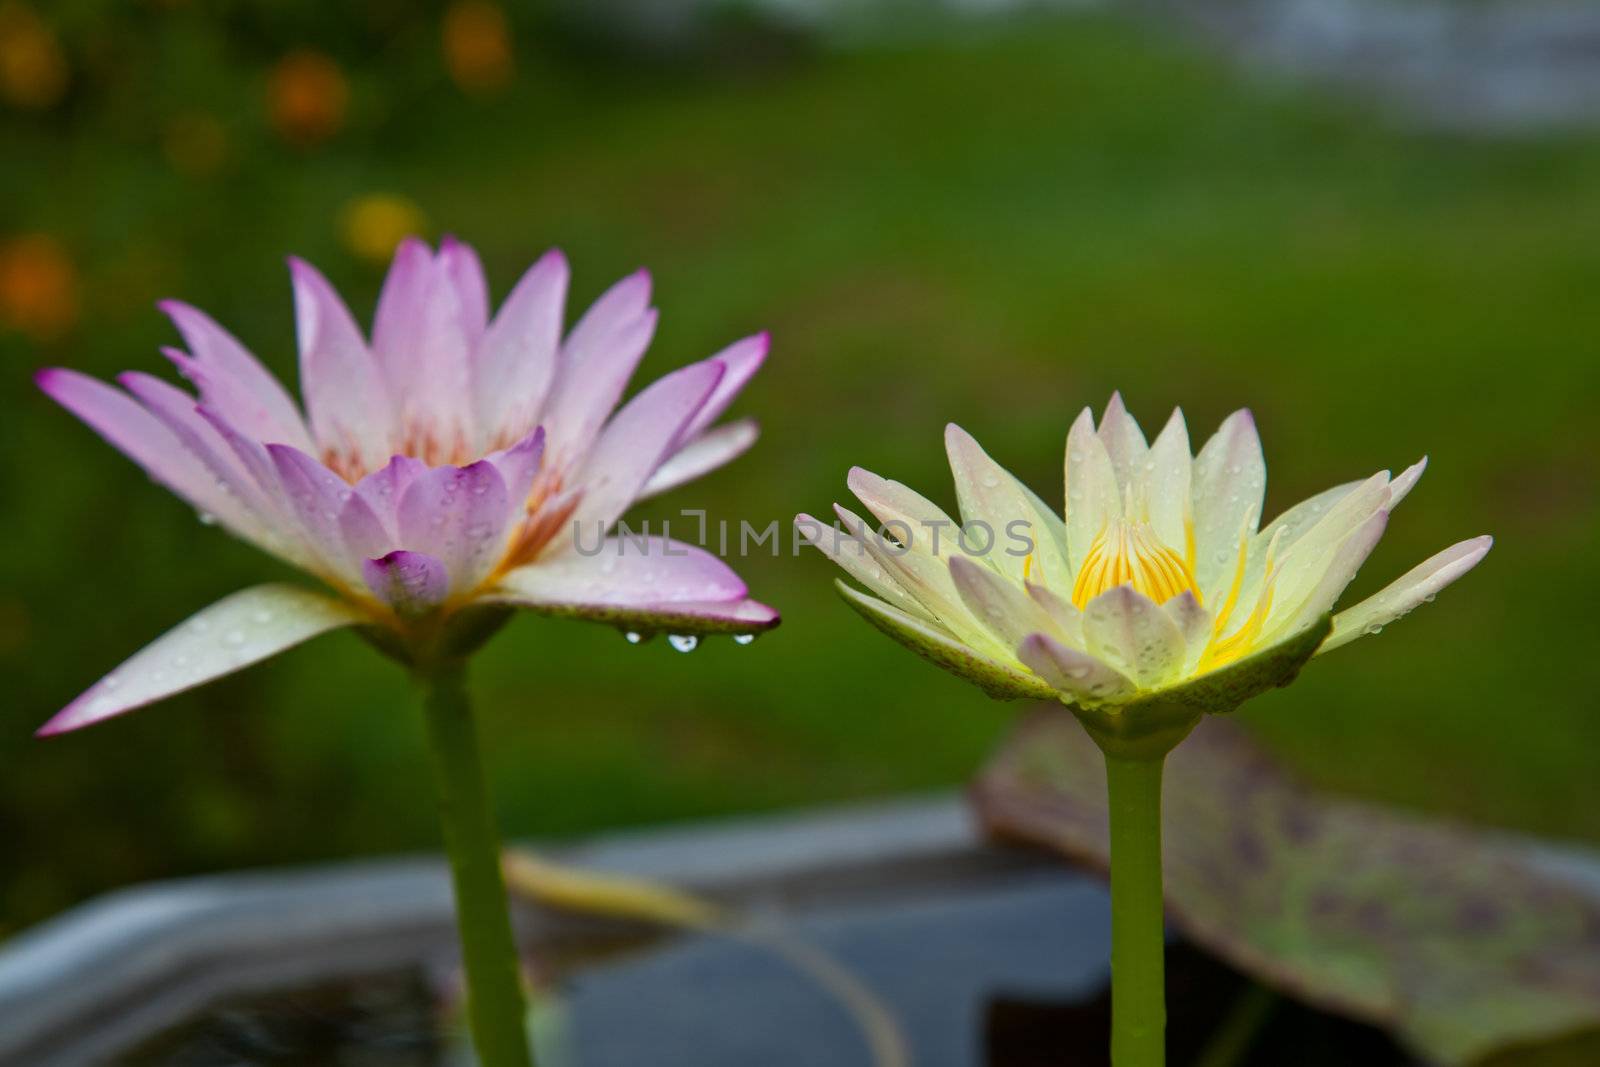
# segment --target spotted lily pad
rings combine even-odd
[[[1296,783],[1232,722],[1209,718],[1169,757],[1163,814],[1168,915],[1190,939],[1264,982],[1306,1002],[1381,1025],[1431,1063],[1472,1064],[1499,1053],[1494,1064],[1528,1062],[1511,1050],[1600,1029],[1600,895],[1561,876],[1526,843],[1310,791]],[[994,836],[1047,846],[1104,870],[1109,850],[1101,753],[1071,716],[1052,709],[1031,716],[973,785],[974,803],[985,826]]]

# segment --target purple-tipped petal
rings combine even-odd
[[[510,448],[489,456],[488,460],[496,466],[506,485],[508,499],[513,508],[525,505],[536,477],[541,467],[544,449],[544,430],[539,426]]]
[[[1102,416],[1097,432],[1111,461],[1120,490],[1126,492],[1128,487],[1140,485],[1144,479],[1144,470],[1149,448],[1142,430],[1126,408],[1119,392],[1114,392]]]
[[[295,303],[301,382],[312,430],[322,454],[337,456],[353,470],[371,470],[392,454],[397,432],[387,385],[368,346],[348,308],[320,272],[304,261],[293,257],[289,261]]]
[[[200,414],[194,397],[164,381],[138,372],[128,372],[119,376],[119,382],[172,431],[186,449],[202,463],[214,479],[225,500],[225,506],[216,515],[229,528],[270,551],[278,551],[280,539],[274,533],[276,510],[254,478],[239,462],[232,448],[211,423]]]
[[[454,291],[462,328],[471,346],[475,348],[477,341],[484,335],[489,315],[489,298],[487,282],[480,260],[474,249],[447,234],[441,241],[438,258],[444,278]]]
[[[553,461],[563,465],[573,462],[584,454],[618,402],[654,334],[657,316],[648,306],[650,283],[648,272],[640,271],[615,284],[590,307],[561,348],[556,378],[539,421],[545,426]]]
[[[720,363],[706,362],[685,367],[662,377],[633,398],[604,429],[579,473],[577,483],[584,486],[584,496],[572,518],[574,528],[586,531],[607,530],[626,511],[677,439],[683,426],[694,416],[717,385],[724,371]]]
[[[1433,598],[1444,588],[1476,566],[1486,555],[1494,543],[1492,537],[1485,535],[1458,543],[1428,559],[1379,592],[1334,616],[1332,632],[1318,650],[1318,654],[1340,647],[1366,634],[1374,633]]]
[[[1137,687],[1121,673],[1090,655],[1067,647],[1044,633],[1037,633],[1026,637],[1017,649],[1017,657],[1059,693],[1064,700],[1091,708],[1125,702],[1137,693]]]
[[[309,449],[310,438],[301,414],[283,386],[240,342],[203,312],[180,301],[168,300],[158,305],[172,321],[186,343],[193,361],[179,362],[180,369],[200,388],[203,400],[220,411],[245,432],[261,440],[280,441]]]
[[[709,358],[724,365],[725,371],[715,390],[695,417],[684,429],[681,441],[688,442],[705,432],[717,418],[721,416],[764,362],[770,349],[770,336],[764,332],[737,341]]]
[[[639,630],[683,632],[751,632],[777,625],[777,612],[748,599],[746,585],[725,563],[704,549],[659,537],[615,537],[576,546],[580,549],[508,573],[488,598],[548,613],[581,617]]]
[[[57,714],[37,732],[41,736],[64,733],[134,709],[232,673],[322,633],[363,621],[358,611],[329,597],[287,585],[264,585],[237,592],[208,607],[139,652]]]
[[[398,530],[398,509],[405,492],[415,480],[427,472],[429,468],[419,460],[405,455],[393,455],[386,464],[360,480],[355,486],[355,492],[364,498],[378,517],[390,528]]]
[[[350,580],[359,578],[359,569],[346,547],[344,533],[340,523],[340,512],[353,492],[343,480],[306,454],[287,445],[271,444],[267,448],[306,546],[324,568],[323,577]]]
[[[437,557],[447,569],[451,593],[464,593],[476,587],[502,556],[511,512],[506,483],[493,463],[483,460],[465,467],[436,467],[415,479],[399,504],[399,541],[405,548]]]
[[[570,272],[565,258],[559,250],[550,251],[525,273],[488,326],[475,358],[475,404],[481,423],[481,440],[497,442],[524,435],[535,425],[556,374],[565,304]]]
[[[454,455],[474,441],[471,357],[477,338],[468,336],[461,302],[441,260],[421,240],[409,238],[400,244],[382,289],[374,323],[372,351],[388,386],[401,429],[401,444],[408,450]]]
[[[759,427],[753,419],[741,419],[711,429],[690,440],[665,460],[647,480],[637,499],[643,499],[657,495],[699,478],[737,458],[750,448],[759,436]]]
[[[125,393],[86,375],[65,369],[50,369],[39,372],[35,379],[40,389],[88,425],[110,444],[134,461],[153,479],[170,489],[198,510],[211,514],[224,514],[228,509],[229,503],[206,468],[162,421]]]
[[[446,564],[434,556],[424,553],[397,549],[378,558],[363,561],[361,571],[367,587],[383,602],[403,616],[417,616],[436,608],[444,601],[450,590],[450,577]]]

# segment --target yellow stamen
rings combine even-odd
[[[1198,599],[1200,594],[1192,568],[1182,555],[1161,542],[1147,522],[1130,522],[1118,519],[1104,527],[1091,544],[1078,573],[1072,594],[1073,603],[1080,608],[1105,591],[1127,584],[1159,604],[1186,591],[1191,591]]]

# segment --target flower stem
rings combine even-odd
[[[468,988],[467,1007],[475,1050],[483,1067],[532,1067],[518,963],[500,865],[500,844],[489,803],[463,663],[453,662],[417,671],[424,695],[424,705],[442,826],[452,874],[457,922]]]
[[[1112,869],[1112,1067],[1163,1067],[1165,1060],[1164,943],[1160,805],[1164,757],[1130,758],[1106,754]]]

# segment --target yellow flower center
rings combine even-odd
[[[1101,593],[1128,584],[1157,603],[1163,603],[1185,591],[1192,591],[1198,600],[1200,594],[1192,568],[1185,557],[1163,543],[1147,522],[1118,519],[1108,524],[1094,539],[1079,569],[1072,593],[1072,601],[1080,609]]]

